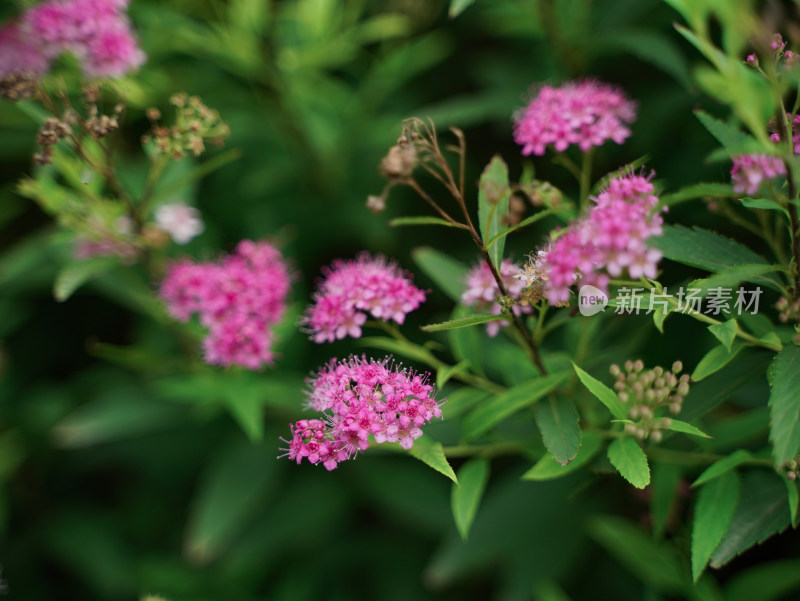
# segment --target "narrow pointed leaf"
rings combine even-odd
[[[482,324],[504,318],[500,315],[492,314],[475,314],[464,317],[440,323],[422,326],[421,329],[426,332],[434,332],[450,330]]]
[[[109,271],[119,264],[117,258],[99,257],[97,258],[72,263],[68,265],[57,275],[54,283],[53,292],[55,299],[59,302],[66,301],[73,293],[90,280]]]
[[[605,405],[616,419],[622,420],[627,419],[628,415],[627,410],[614,391],[598,380],[593,377],[573,363],[573,367],[579,378],[589,391]]]
[[[737,343],[732,346],[730,350],[721,345],[716,346],[709,351],[700,361],[691,375],[691,379],[698,382],[721,369],[736,357],[743,347],[742,343]]]
[[[727,530],[735,511],[739,495],[740,485],[739,478],[736,472],[729,471],[720,477],[709,482],[701,488],[696,501],[692,534],[691,556],[692,572],[693,581],[697,581],[715,549],[722,539]]]
[[[418,459],[430,467],[449,478],[458,485],[458,480],[443,451],[443,448],[441,443],[424,435],[415,440],[413,445],[409,451],[409,454]]]
[[[436,284],[441,288],[443,292],[455,302],[459,302],[462,294],[466,287],[465,281],[467,268],[464,264],[437,250],[429,247],[420,247],[412,251],[412,257],[421,270]]]
[[[750,460],[752,456],[747,450],[739,449],[727,457],[719,460],[710,466],[692,483],[691,487],[696,487],[708,482],[722,475],[744,463]]]
[[[495,155],[484,170],[479,181],[478,212],[480,230],[482,239],[485,244],[492,239],[505,228],[503,221],[508,212],[511,191],[509,183],[508,167],[499,155]],[[499,237],[488,251],[490,257],[495,266],[500,266],[503,256],[505,241],[505,237]]]
[[[465,463],[458,471],[458,485],[453,484],[451,498],[451,508],[457,528],[462,539],[467,540],[470,529],[474,520],[489,477],[489,461],[484,458],[473,458]]]
[[[708,326],[708,330],[720,341],[725,349],[730,352],[734,340],[738,330],[738,324],[735,319],[731,319],[719,324],[715,324]]]
[[[705,438],[712,438],[710,436],[691,424],[678,420],[672,419],[670,418],[671,425],[666,429]]]

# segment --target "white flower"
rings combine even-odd
[[[156,222],[161,229],[168,233],[177,244],[185,244],[204,231],[204,224],[201,218],[198,210],[183,203],[175,203],[163,205],[157,208],[155,214]]]

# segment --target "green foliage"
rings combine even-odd
[[[490,465],[487,459],[475,458],[466,462],[458,471],[458,483],[453,485],[451,499],[452,513],[461,538],[467,541],[469,532],[476,515],[489,478]]]
[[[553,395],[534,406],[534,414],[537,425],[542,435],[545,446],[556,461],[564,466],[576,458],[581,442],[581,431],[579,423],[579,416],[572,401],[565,397]]]
[[[739,498],[740,484],[738,476],[734,471],[727,471],[721,476],[702,486],[696,500],[692,534],[692,575],[694,582],[698,580],[713,552],[727,531]]]
[[[416,458],[438,472],[452,480],[455,485],[459,484],[458,478],[449,463],[444,453],[442,444],[424,435],[415,440],[413,447],[409,450],[409,454]]]
[[[596,379],[591,376],[573,363],[574,369],[581,381],[592,394],[606,406],[614,417],[619,420],[627,419],[627,411],[615,392]]]
[[[772,373],[770,401],[770,439],[773,444],[774,457],[776,465],[780,465],[800,455],[800,405],[797,401],[797,392],[800,385],[800,346],[789,346],[777,355],[771,367]]]
[[[505,238],[498,236],[503,227],[503,221],[508,213],[511,190],[509,184],[508,167],[501,157],[494,156],[483,172],[479,181],[478,210],[481,238],[488,249],[488,253],[494,265],[499,269],[502,260],[505,243]],[[488,242],[494,240],[490,248]]]
[[[608,451],[608,458],[611,463],[625,479],[637,488],[645,488],[650,482],[650,471],[646,455],[640,446],[634,439],[628,437],[616,438],[609,446]]]

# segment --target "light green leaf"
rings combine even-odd
[[[533,467],[523,474],[522,479],[538,481],[549,480],[562,477],[574,472],[587,463],[599,452],[603,445],[603,440],[597,431],[588,430],[582,433],[581,445],[574,460],[565,465],[559,463],[549,454],[542,456]]]
[[[727,530],[735,511],[739,495],[740,485],[738,474],[730,471],[704,485],[700,490],[695,506],[692,536],[691,557],[693,581],[697,581],[715,549],[722,539]]]
[[[735,319],[731,319],[719,324],[715,324],[708,326],[708,330],[719,340],[727,351],[730,351],[734,340],[738,331],[738,324]]]
[[[646,455],[637,442],[630,437],[616,438],[609,446],[607,455],[610,461],[620,474],[629,482],[637,488],[644,488],[650,483],[650,472]]]
[[[466,287],[465,281],[467,269],[462,263],[435,249],[428,247],[418,247],[412,251],[412,257],[422,271],[442,289],[454,302],[458,303]]]
[[[420,327],[424,332],[434,332],[443,331],[467,327],[490,322],[503,318],[502,315],[490,314],[476,314],[436,324],[431,324]]]
[[[702,474],[690,486],[695,487],[704,484],[722,475],[744,463],[752,459],[752,455],[747,451],[743,449],[739,449],[730,455],[724,458],[719,460],[704,470]]]
[[[538,212],[534,215],[530,216],[516,224],[496,234],[486,242],[484,244],[485,248],[489,249],[499,240],[506,237],[506,236],[515,231],[521,229],[557,212],[553,208]]]
[[[665,194],[660,197],[660,206],[671,206],[691,199],[710,197],[732,197],[734,194],[731,184],[715,183],[698,183],[687,186],[676,192],[669,194]]]
[[[531,406],[566,380],[569,372],[560,372],[533,379],[509,389],[487,401],[477,408],[465,418],[462,427],[462,434],[465,439],[471,439],[481,435],[500,422],[523,408]]]
[[[701,110],[696,110],[695,115],[706,128],[720,143],[729,153],[731,157],[750,152],[759,152],[762,148],[758,141],[742,131],[723,122],[715,118]]]
[[[741,201],[742,205],[748,208],[768,210],[776,211],[782,213],[789,221],[790,217],[788,212],[785,208],[775,201],[767,198],[742,198]]]
[[[534,589],[534,597],[536,601],[571,601],[571,599],[555,581],[548,579],[538,583]]]
[[[607,407],[614,417],[621,420],[627,419],[628,415],[627,410],[614,391],[598,380],[593,377],[573,363],[573,367],[579,378],[586,388]]]
[[[426,348],[404,340],[399,340],[378,336],[373,337],[366,337],[355,340],[356,344],[382,350],[424,363],[429,364],[432,357],[430,353]]]
[[[653,312],[653,320],[655,325],[659,332],[663,334],[664,331],[663,326],[665,320],[670,313],[674,311],[674,307],[672,305],[668,305],[666,308],[663,306],[658,306]]]
[[[773,445],[773,451],[776,467],[800,455],[800,401],[797,396],[800,389],[800,346],[790,345],[783,349],[775,358],[771,366],[773,374],[769,401],[770,411],[770,440]]]
[[[762,470],[751,470],[743,474],[740,499],[728,530],[711,557],[710,565],[716,568],[725,564],[754,545],[761,543],[774,534],[786,528],[790,521],[790,516],[785,487],[781,479],[773,472]]]
[[[800,588],[800,560],[775,560],[757,565],[742,573],[733,575],[725,590],[725,601],[775,601],[788,598],[787,594]]]
[[[455,228],[459,228],[456,225],[442,218],[431,216],[411,216],[407,217],[400,217],[392,219],[388,222],[391,227],[406,226],[429,225],[435,225]]]
[[[458,480],[443,451],[443,448],[441,443],[424,435],[415,440],[413,445],[409,451],[409,454],[450,479],[456,484],[458,484]]]
[[[449,10],[448,12],[449,18],[453,19],[460,15],[461,13],[473,4],[474,4],[476,0],[451,0]]]
[[[447,395],[446,402],[442,407],[443,417],[446,420],[453,419],[462,415],[478,404],[486,401],[491,394],[484,390],[465,386]]]
[[[735,343],[730,350],[721,345],[716,346],[709,351],[700,361],[691,375],[693,381],[698,382],[721,369],[736,357],[743,347],[742,343]]]
[[[467,370],[469,367],[469,362],[465,360],[453,365],[445,365],[437,369],[436,376],[436,387],[441,390],[444,385],[455,375]]]
[[[88,281],[109,271],[120,264],[117,258],[98,257],[68,264],[60,271],[55,280],[53,290],[54,297],[59,302],[64,302],[78,289]]]
[[[467,541],[470,528],[474,520],[489,477],[489,461],[484,458],[473,458],[465,463],[458,471],[458,485],[454,484],[452,488],[451,499],[451,508],[457,528],[462,539]]]
[[[678,420],[670,418],[670,425],[666,429],[705,438],[712,438],[710,436],[694,426],[688,423]]]
[[[750,264],[746,265],[741,265],[726,269],[707,278],[699,279],[694,281],[689,284],[689,288],[699,288],[701,296],[706,296],[711,289],[720,288],[726,289],[735,288],[739,283],[754,281],[761,275],[768,273],[783,271],[783,267],[779,265]],[[736,301],[736,290],[733,290],[733,298],[730,302],[731,306]],[[775,281],[771,282],[775,285]]]
[[[495,237],[504,228],[503,219],[508,213],[511,190],[509,184],[508,167],[499,155],[495,155],[483,171],[479,182],[478,213],[481,236],[484,244]],[[505,238],[500,236],[487,252],[495,266],[499,267],[503,258]]]
[[[534,409],[534,415],[545,445],[550,453],[560,464],[565,465],[574,460],[580,446],[581,438],[581,431],[579,423],[579,416],[571,400],[565,396],[557,395],[550,395],[550,397],[537,404]]]

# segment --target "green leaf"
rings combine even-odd
[[[782,213],[789,221],[790,215],[786,209],[774,200],[763,198],[742,198],[741,201],[742,205],[748,208],[776,211]]]
[[[429,225],[446,226],[444,227],[459,228],[456,225],[442,218],[431,216],[411,216],[407,217],[400,217],[392,219],[388,222],[391,227],[406,226]]]
[[[664,331],[663,326],[665,320],[670,313],[674,311],[674,307],[672,305],[668,305],[666,308],[663,306],[658,306],[653,312],[653,320],[656,327],[659,332],[663,334]]]
[[[652,479],[650,487],[650,504],[654,537],[658,539],[662,538],[676,498],[676,493],[682,477],[682,467],[675,464],[656,462],[652,470]]]
[[[424,332],[434,332],[450,330],[472,326],[490,322],[503,318],[502,315],[490,314],[476,314],[436,324],[430,324],[420,327]]]
[[[638,526],[625,519],[609,515],[598,515],[591,519],[588,526],[590,535],[624,566],[642,581],[657,591],[677,593],[683,590],[686,582],[680,562],[673,548],[667,544],[656,542]]]
[[[462,539],[466,541],[472,524],[474,520],[489,478],[489,461],[484,458],[473,458],[466,462],[458,471],[458,485],[453,484],[451,496],[451,508],[458,531]]]
[[[457,361],[468,361],[472,371],[482,375],[485,362],[486,351],[485,346],[486,334],[478,328],[458,328],[447,332],[448,342]],[[473,314],[472,309],[461,305],[456,305],[451,315],[452,319],[456,320]]]
[[[701,110],[696,110],[695,115],[706,128],[720,143],[728,152],[731,157],[750,152],[759,152],[762,148],[758,141],[742,131],[723,122],[718,120]]]
[[[694,426],[688,423],[678,420],[670,418],[670,425],[666,429],[705,438],[712,438],[710,436]]]
[[[206,564],[222,554],[235,537],[245,529],[254,515],[265,503],[275,471],[274,448],[270,445],[254,445],[240,439],[217,451],[201,480],[190,511],[184,541],[184,549],[187,556],[193,563]]]
[[[744,463],[752,459],[752,455],[747,451],[743,449],[739,449],[730,455],[724,458],[719,460],[704,470],[700,476],[690,486],[695,487],[704,484],[726,473]]]
[[[573,363],[573,367],[579,378],[586,388],[607,407],[614,417],[621,420],[627,419],[628,415],[627,410],[614,391],[598,380],[593,377]]]
[[[538,481],[549,480],[562,477],[574,472],[587,463],[599,452],[603,445],[603,440],[597,431],[588,430],[582,433],[581,445],[573,461],[565,465],[559,463],[549,454],[542,456],[533,467],[523,474],[522,479]]]
[[[785,486],[779,477],[773,472],[762,470],[753,470],[743,473],[740,499],[728,530],[711,557],[710,565],[716,568],[725,564],[754,545],[761,543],[774,534],[784,529],[789,525],[790,517],[786,496]]]
[[[462,427],[462,434],[465,439],[471,439],[481,435],[503,420],[520,410],[535,403],[565,381],[568,376],[568,372],[560,372],[536,378],[513,387],[485,402],[465,418]]]
[[[534,599],[537,601],[571,601],[571,599],[555,581],[547,579],[536,584],[534,590]]]
[[[476,0],[451,0],[450,6],[448,12],[449,18],[453,19],[460,15],[461,13],[473,4],[474,4]]]
[[[796,481],[795,481],[784,478],[787,488],[787,495],[790,513],[791,525],[796,528],[800,519],[800,512],[798,511],[800,503],[800,495],[798,492],[798,486]]]
[[[738,331],[738,324],[735,319],[731,319],[719,324],[715,324],[708,326],[708,330],[719,340],[727,351],[730,351],[734,340]]]
[[[700,361],[691,375],[691,379],[698,382],[721,369],[736,357],[743,347],[742,343],[735,343],[730,350],[721,345],[716,346],[709,351]]]
[[[441,443],[424,435],[415,440],[413,445],[409,451],[409,454],[450,479],[456,484],[458,484],[458,480],[444,453],[443,448]]]
[[[56,277],[54,284],[53,291],[55,299],[59,302],[64,302],[78,289],[88,281],[109,271],[120,264],[117,258],[99,257],[72,263],[63,268]]]
[[[618,52],[622,50],[635,56],[641,60],[649,63],[670,75],[687,90],[691,85],[691,79],[687,62],[679,48],[669,37],[665,36],[653,29],[637,31],[629,28],[599,37],[595,43],[599,45],[601,50],[607,48],[612,51]]]
[[[442,407],[443,419],[448,420],[453,419],[462,415],[476,405],[487,401],[490,393],[484,390],[465,386],[447,395],[446,402]]]
[[[422,363],[429,364],[432,357],[429,351],[423,347],[407,341],[378,336],[373,337],[366,337],[355,340],[356,344],[390,352]]]
[[[439,251],[429,247],[418,247],[412,251],[412,257],[422,271],[442,289],[454,302],[458,303],[466,286],[465,281],[467,269],[462,263]]]
[[[751,264],[749,265],[742,265],[726,269],[707,278],[699,279],[690,283],[689,288],[695,288],[700,289],[700,296],[706,296],[711,289],[720,288],[726,289],[731,288],[735,288],[739,283],[754,281],[764,274],[773,272],[784,271],[783,267],[779,265]],[[736,296],[736,291],[734,290],[734,300],[731,302],[735,302]],[[773,285],[777,285],[775,281],[771,280]]]
[[[574,460],[580,446],[581,438],[581,430],[579,424],[579,416],[571,400],[564,396],[550,395],[549,398],[537,404],[534,409],[534,415],[545,445],[550,453],[560,464],[565,465]]]
[[[455,375],[468,370],[469,366],[469,362],[465,360],[453,365],[445,365],[437,369],[436,376],[436,387],[441,390],[444,385]]]
[[[547,209],[528,217],[525,219],[503,231],[496,234],[484,244],[487,249],[491,247],[499,240],[506,237],[506,236],[515,231],[521,229],[557,212],[552,209]]]
[[[692,536],[691,554],[692,572],[693,582],[697,581],[715,549],[722,539],[727,530],[735,511],[739,495],[740,485],[738,474],[730,471],[706,484],[700,489],[695,506]]]
[[[775,601],[788,598],[787,593],[794,592],[800,587],[800,560],[775,560],[755,566],[742,573],[733,575],[725,590],[725,601]]]
[[[770,412],[770,440],[773,445],[773,451],[776,467],[800,455],[800,401],[797,396],[800,389],[800,347],[791,345],[783,349],[775,358],[771,366],[773,375],[769,400]]]
[[[607,455],[611,463],[623,477],[625,479],[637,488],[643,489],[650,483],[650,472],[646,455],[637,442],[633,439],[629,437],[622,437],[614,440],[609,446]]]
[[[479,182],[478,213],[481,237],[485,245],[499,233],[504,228],[503,219],[508,213],[511,190],[509,184],[508,167],[499,155],[495,155],[483,171]],[[501,237],[487,250],[494,265],[499,267],[503,258],[505,238]]]
[[[708,197],[730,197],[735,196],[731,184],[715,183],[698,183],[687,186],[676,192],[669,194],[665,194],[660,197],[660,206],[670,206],[692,199]]]

